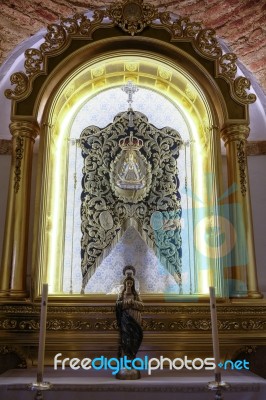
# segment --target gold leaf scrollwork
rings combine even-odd
[[[178,38],[183,36],[183,32],[186,22],[188,22],[188,18],[179,18],[176,20],[172,22],[171,20],[170,13],[166,12],[160,14],[160,19],[161,23],[169,28],[172,34],[172,39]]]
[[[242,328],[245,330],[262,330],[264,329],[266,325],[266,321],[258,320],[251,320],[251,319],[242,322]]]
[[[216,37],[216,34],[214,29],[202,29],[198,34],[196,38],[196,41],[197,47],[203,55],[208,57],[209,58],[215,58],[215,59],[221,56],[222,55],[222,51],[220,46]]]
[[[169,324],[169,330],[201,330],[206,331],[211,329],[211,322],[208,320],[203,319],[197,320],[198,319],[192,320],[193,319],[183,320],[184,319],[180,320],[174,321]]]
[[[113,331],[117,331],[117,323],[114,318],[115,306],[77,306],[65,305],[57,306],[49,306],[47,324],[47,331],[54,332],[70,331],[83,332],[92,331],[96,332]],[[191,331],[209,334],[211,330],[211,322],[209,318],[209,311],[208,307],[203,306],[152,306],[146,305],[143,317],[143,327],[144,331],[165,332]],[[222,332],[234,332],[246,335],[247,331],[255,335],[260,331],[262,335],[266,330],[265,306],[219,306],[219,312],[218,329]],[[40,323],[39,318],[40,307],[32,304],[27,306],[23,305],[5,305],[0,305],[0,331],[11,332],[38,332]],[[242,347],[239,351],[245,351],[250,353],[256,350],[254,345]],[[0,346],[0,353],[4,354],[15,350],[19,354],[18,349],[12,349]]]
[[[118,329],[117,322],[113,320],[114,321],[108,320],[103,320],[101,321],[97,321],[93,326],[95,330],[100,330],[104,331],[109,330],[116,330]]]
[[[237,157],[239,169],[240,177],[241,190],[242,196],[245,196],[246,194],[247,189],[246,186],[247,182],[246,177],[246,147],[245,140],[240,140],[237,144]]]
[[[40,50],[33,48],[29,49],[28,48],[25,52],[25,62],[24,64],[27,75],[31,76],[40,71],[43,61],[43,56]]]
[[[172,21],[171,17],[169,12],[161,12],[163,13],[159,13],[159,18],[161,23],[170,31],[172,35],[172,39],[174,39],[184,37],[196,37],[196,36],[201,29],[201,24],[199,23],[190,22],[189,18],[188,17],[182,18],[178,18]]]
[[[17,321],[14,319],[10,319],[6,318],[8,319],[0,320],[0,329],[5,330],[9,330],[17,328]]]
[[[158,13],[154,6],[147,4],[143,4],[143,0],[128,0],[122,4],[121,2],[111,5],[107,11],[109,18],[114,21],[114,23],[121,27],[123,31],[128,33],[133,36],[137,33],[142,32],[145,27],[151,24],[152,20],[156,19]]]
[[[184,29],[184,36],[187,37],[191,37],[195,38],[198,33],[199,33],[202,28],[200,23],[198,22],[192,22],[188,21]]]
[[[189,18],[174,17],[168,12],[159,12],[156,7],[147,3],[143,4],[143,0],[124,0],[122,1],[113,3],[106,9],[94,11],[93,17],[89,19],[85,14],[77,13],[71,18],[62,18],[59,24],[53,23],[47,27],[47,32],[44,37],[45,42],[41,44],[40,49],[28,49],[25,53],[25,65],[26,73],[20,72],[12,74],[10,79],[12,84],[16,85],[15,89],[7,89],[4,94],[7,98],[16,100],[21,98],[28,93],[33,80],[34,76],[44,69],[46,55],[55,56],[67,47],[72,37],[76,39],[86,37],[91,40],[91,33],[96,29],[105,25],[112,26],[116,23],[123,31],[133,35],[142,32],[145,27],[150,26],[157,29],[163,28],[169,31],[173,40],[188,38],[188,42],[192,40],[196,51],[205,57],[217,60],[222,75],[232,80],[236,77],[236,57],[231,53],[223,55],[213,29],[202,29],[201,23],[195,22],[191,22]],[[253,103],[256,99],[256,95],[245,93],[250,86],[249,80],[243,77],[238,77],[233,83],[233,93],[236,99],[243,103]],[[107,16],[111,21],[106,21],[101,25]]]
[[[97,25],[103,21],[103,20],[107,15],[107,14],[106,10],[98,10],[100,9],[96,10],[95,9],[91,23],[91,25],[92,27]],[[85,31],[86,24],[84,23],[80,29],[81,33]]]
[[[10,89],[6,89],[5,92],[5,96],[9,99],[15,99],[20,98],[27,89],[29,83],[29,79],[25,73],[21,72],[17,72],[13,74],[12,74],[10,78],[11,84],[16,86],[14,90]]]
[[[54,51],[55,50],[59,50],[65,45],[67,38],[67,34],[63,26],[61,25],[56,24],[52,24],[47,26],[47,32],[45,36],[45,41],[42,45],[41,43],[40,49],[43,54],[48,54]]]
[[[40,322],[36,320],[32,319],[30,320],[24,320],[20,321],[18,327],[22,330],[39,330],[40,328]]]
[[[92,30],[93,26],[99,24],[103,19],[105,15],[105,11],[101,10],[98,10],[94,12],[92,21],[86,17],[86,15],[79,13],[75,14],[72,18],[63,18],[59,24],[53,24],[49,25],[47,29],[47,33],[45,36],[45,41],[40,47],[42,53],[47,54],[52,52],[56,50],[61,50],[67,44],[69,40],[71,35],[85,36],[89,36]]]
[[[155,320],[151,319],[153,320],[148,319],[150,320],[144,320],[142,321],[143,329],[146,331],[158,331],[167,330],[166,327],[165,323],[161,321]]]
[[[219,63],[221,70],[222,75],[230,79],[234,79],[237,71],[236,60],[237,62],[237,56],[233,53],[228,53],[226,54],[225,54],[220,58]]]
[[[61,24],[64,28],[66,31],[68,35],[76,35],[78,34],[84,36],[89,36],[90,33],[92,29],[93,23],[94,25],[97,23],[101,22],[104,16],[105,12],[103,10],[99,10],[94,12],[93,18],[93,22],[84,15],[85,14],[78,13],[73,16],[73,18],[65,18],[61,20]]]
[[[21,98],[28,89],[34,75],[43,70],[44,58],[46,54],[55,54],[65,48],[65,46],[69,43],[71,36],[85,36],[90,37],[90,34],[95,27],[101,23],[106,14],[104,10],[98,10],[94,12],[92,21],[83,14],[76,14],[71,18],[65,18],[61,20],[60,24],[50,24],[47,28],[47,32],[44,37],[45,42],[40,45],[40,50],[32,48],[25,51],[25,64],[26,74],[23,72],[17,72],[11,75],[10,80],[12,85],[16,85],[15,90],[7,89],[5,92],[5,96],[10,99],[16,99]]]
[[[93,20],[88,19],[86,15],[80,13],[76,13],[72,18],[62,18],[59,24],[53,24],[49,25],[47,29],[47,33],[45,36],[45,42],[40,47],[42,54],[53,52],[55,50],[59,50],[65,46],[69,39],[71,35],[85,36],[89,36],[94,26],[95,26],[101,22],[105,16],[105,10],[96,10],[93,15]]]
[[[16,194],[19,190],[21,177],[21,162],[23,158],[24,146],[24,141],[23,137],[18,136],[14,139],[16,140],[15,157],[15,161],[14,180],[14,190]]]
[[[246,103],[254,103],[256,100],[256,95],[252,93],[248,94],[246,91],[246,89],[250,89],[251,82],[246,78],[241,76],[237,78],[236,78],[234,82],[234,91],[237,97],[243,102],[243,101]]]
[[[62,26],[69,35],[72,35],[77,33],[78,31],[78,25],[77,20],[78,16],[77,14],[72,18],[62,18],[61,20],[61,24]],[[81,19],[82,21],[82,17],[86,17],[83,15],[82,14]]]
[[[240,325],[239,321],[226,320],[224,321],[218,321],[218,329],[221,330],[238,330],[240,329]]]

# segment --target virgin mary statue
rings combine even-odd
[[[141,325],[141,312],[143,308],[143,304],[138,293],[135,288],[135,278],[134,280],[135,269],[131,266],[126,266],[123,271],[125,276],[123,287],[118,297],[116,304],[116,315],[120,336],[119,351],[118,358],[126,356],[128,360],[132,360],[135,358],[143,338],[143,333]],[[132,369],[121,369],[116,376],[117,379],[139,379],[140,375],[139,371]]]

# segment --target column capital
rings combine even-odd
[[[9,124],[10,131],[13,137],[22,137],[31,139],[35,142],[35,138],[39,135],[40,129],[39,124],[35,121],[20,120],[18,121],[14,121]]]
[[[250,129],[249,125],[243,124],[232,124],[226,126],[222,128],[221,132],[221,136],[226,146],[229,142],[245,140],[249,137]]]

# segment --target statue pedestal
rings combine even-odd
[[[122,368],[116,375],[116,379],[123,380],[136,380],[141,378],[141,375],[139,370],[131,369]]]

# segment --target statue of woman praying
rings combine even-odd
[[[143,304],[138,293],[135,288],[135,281],[134,277],[135,271],[134,267],[130,266],[126,266],[123,271],[125,278],[123,284],[123,288],[118,297],[116,304],[116,316],[120,335],[119,352],[118,356],[120,357],[127,356],[127,360],[132,360],[135,358],[143,338],[143,333],[141,325],[141,312],[143,308]],[[140,378],[140,371],[133,369],[130,370],[125,368],[119,371],[116,376],[117,379],[131,380]]]

